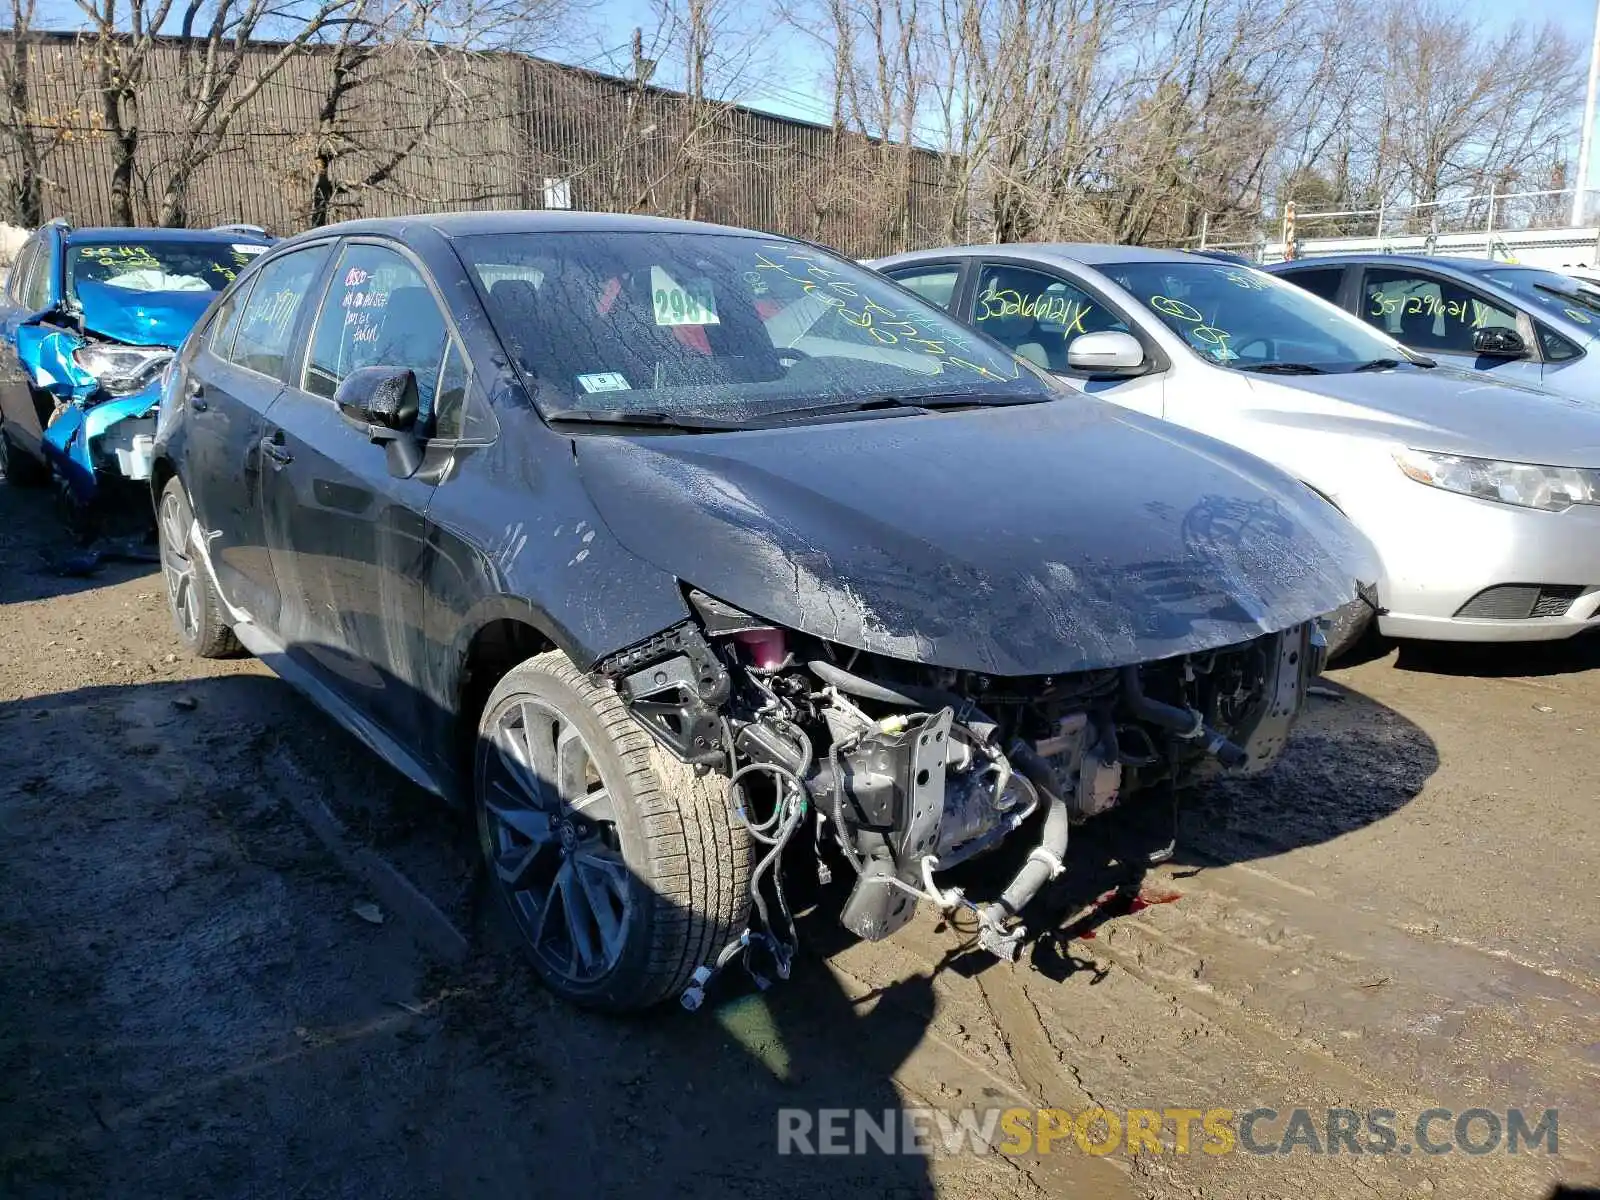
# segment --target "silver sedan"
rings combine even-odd
[[[1600,624],[1600,411],[1572,398],[1434,362],[1312,294],[1253,268],[1180,252],[1111,246],[1043,244],[952,248],[893,256],[873,265],[1076,389],[1230,442],[1288,470],[1348,515],[1373,543],[1384,565],[1377,596],[1380,630],[1390,636],[1462,641],[1562,639]]]

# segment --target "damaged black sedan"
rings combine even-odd
[[[583,1005],[632,1009],[677,996],[692,1008],[712,973],[738,961],[760,976],[787,974],[795,943],[780,872],[804,853],[855,873],[842,922],[865,939],[892,934],[921,902],[973,912],[984,948],[1011,958],[1025,934],[1018,914],[1061,866],[1071,825],[1119,805],[1167,795],[1215,770],[1260,771],[1280,752],[1325,648],[1318,619],[1352,600],[1374,571],[1367,546],[1335,509],[1272,467],[1212,440],[1064,391],[912,294],[824,250],[773,236],[659,219],[508,212],[374,221],[325,228],[278,245],[239,278],[184,346],[162,399],[152,480],[169,598],[181,639],[196,654],[255,653],[423,787],[473,806],[487,867],[544,980]],[[1027,860],[1003,892],[968,899],[940,876],[954,865],[1020,840]]]

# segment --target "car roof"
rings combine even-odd
[[[1515,268],[1519,264],[1510,264],[1488,259],[1457,256],[1371,252],[1319,255],[1273,264],[1268,270],[1287,270],[1317,267],[1337,267],[1349,265],[1396,265],[1422,267],[1441,267],[1469,273],[1480,273],[1493,269]]]
[[[357,219],[309,230],[290,240],[299,241],[315,236],[373,234],[401,238],[406,231],[420,227],[430,229],[447,238],[528,233],[581,232],[708,233],[753,237],[780,237],[752,230],[670,218],[577,210],[502,210],[494,211],[464,211],[396,217]]]
[[[1110,244],[1052,242],[1048,243],[1002,243],[946,247],[891,256],[876,261],[884,263],[949,256],[1005,256],[1065,260],[1088,266],[1141,262],[1194,262],[1197,256],[1186,251]]]
[[[88,245],[110,243],[124,243],[143,240],[150,241],[208,243],[242,243],[270,245],[274,240],[269,236],[238,228],[216,229],[192,229],[153,227],[90,227],[72,229],[64,234],[67,245]]]

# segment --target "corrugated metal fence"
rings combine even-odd
[[[331,123],[323,119],[334,77],[332,48],[309,49],[290,60],[238,114],[218,147],[193,174],[185,202],[190,225],[245,221],[288,233],[311,224],[319,150],[331,158],[331,219],[469,208],[566,207],[689,216],[808,237],[861,257],[961,236],[941,157],[936,154],[722,104],[694,104],[680,94],[514,54],[470,55],[419,47],[389,47],[361,64]],[[30,49],[30,128],[44,153],[45,216],[63,215],[80,224],[107,223],[113,154],[96,93],[90,45],[67,35],[44,35]],[[135,217],[154,223],[184,135],[181,42],[156,45],[140,95]],[[239,79],[249,79],[276,49],[252,47]],[[9,138],[0,167],[13,176],[19,165]]]

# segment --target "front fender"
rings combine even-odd
[[[36,325],[20,327],[17,332],[17,350],[19,358],[35,389],[47,393],[63,403],[85,398],[93,393],[99,384],[95,378],[77,366],[72,357],[73,351],[83,344],[82,338],[74,332]]]

